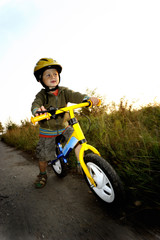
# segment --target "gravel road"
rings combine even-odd
[[[38,172],[37,162],[29,155],[20,151],[10,147],[0,141],[0,213],[0,240],[35,240],[39,239],[60,240],[145,240],[156,240],[160,239],[160,233],[154,231],[144,227],[142,228],[136,227],[126,221],[122,221],[123,217],[123,214],[113,215],[108,207],[102,205],[89,190],[82,176],[70,173],[63,179],[59,179],[49,168],[49,178],[46,187],[42,189],[35,189],[33,183]]]

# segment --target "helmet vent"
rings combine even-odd
[[[43,58],[40,60],[44,61],[48,61],[49,60]]]

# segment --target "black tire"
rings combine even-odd
[[[59,158],[55,163],[51,165],[53,170],[58,177],[62,178],[66,176],[67,174],[67,165],[68,164],[64,163],[63,158]]]
[[[91,187],[91,184],[84,172],[84,175],[85,179],[88,185],[97,198],[108,204],[113,205],[123,205],[124,201],[124,191],[122,183],[119,177],[115,171],[109,163],[104,159],[96,154],[90,153],[91,154],[87,154],[84,158],[84,160],[88,168],[88,169],[96,184],[96,187]]]

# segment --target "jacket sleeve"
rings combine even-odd
[[[67,88],[65,88],[65,95],[67,102],[74,103],[80,103],[84,101],[85,100],[89,99],[89,98],[86,94],[82,94],[79,92],[74,92],[74,91]]]
[[[44,97],[45,98],[43,93],[42,92],[41,90],[36,96],[32,104],[31,109],[32,114],[35,115],[36,111],[43,105],[44,105],[44,99],[45,101]]]

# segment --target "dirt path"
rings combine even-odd
[[[147,240],[153,240],[160,239],[160,235],[156,235],[151,232],[143,230],[142,232],[137,231],[131,225],[129,226],[123,223],[117,218],[111,217],[106,207],[102,206],[89,191],[88,187],[82,177],[80,176],[69,174],[63,179],[59,179],[53,172],[49,172],[49,176],[48,183],[45,188],[38,190],[34,188],[33,183],[38,170],[36,162],[29,158],[29,155],[25,155],[20,151],[18,151],[0,142],[0,212],[0,240],[35,240],[40,239],[63,240]]]

